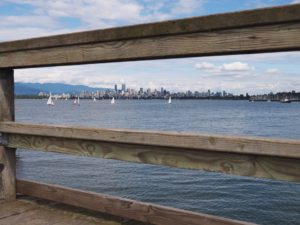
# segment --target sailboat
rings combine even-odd
[[[52,99],[52,96],[50,92],[49,100],[48,98],[47,105],[51,106],[54,106],[55,105]]]
[[[286,97],[284,97],[286,98],[279,101],[282,103],[291,103],[291,100]]]
[[[94,96],[93,101],[96,101],[96,98]]]
[[[111,101],[111,104],[115,104],[115,101],[114,96]]]
[[[75,97],[73,104],[76,105],[80,106],[78,105],[80,105],[79,98],[78,96],[77,100]]]
[[[170,95],[168,102],[168,104],[169,104],[173,103],[171,101],[171,97]]]

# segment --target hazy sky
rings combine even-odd
[[[214,91],[225,90],[235,93],[260,93],[274,91],[293,90],[300,91],[299,67],[300,52],[286,53],[209,57],[203,57],[179,59],[130,62],[61,67],[16,70],[15,81],[30,82],[60,82],[72,84],[83,84],[96,87],[112,87],[116,82],[119,86],[124,81],[129,88],[158,88],[163,87],[173,91],[183,90],[204,91],[210,89]],[[296,3],[300,3],[300,0],[0,0],[0,41],[4,41],[71,32],[135,24],[219,13]]]

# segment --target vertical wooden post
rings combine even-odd
[[[1,136],[0,139],[0,197],[0,201],[8,201],[15,200],[16,196],[16,184],[15,180],[16,180],[15,176],[16,172],[16,162],[15,149],[5,147],[3,144],[5,144],[5,137]],[[13,69],[0,69],[0,122],[5,121],[14,121],[15,117],[14,110],[14,73]]]

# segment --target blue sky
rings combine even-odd
[[[299,67],[300,57],[299,52],[266,54],[192,58],[165,60],[130,62],[47,68],[16,70],[15,81],[30,82],[60,82],[72,84],[83,84],[98,87],[112,87],[116,82],[119,86],[124,81],[129,88],[157,88],[164,87],[172,91],[196,90],[203,91],[210,89],[214,91],[226,90],[235,93],[259,93],[292,90],[300,91]],[[0,0],[0,41],[4,41],[94,29],[101,29],[111,27],[181,18],[227,12],[289,4],[300,3],[300,0],[155,0],[42,0]]]

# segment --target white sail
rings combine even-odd
[[[168,103],[171,104],[171,97],[169,97]]]
[[[79,98],[78,96],[77,100],[75,97],[73,104],[76,105],[80,106],[78,105],[80,105]]]
[[[48,98],[47,105],[51,105],[51,96]]]
[[[96,98],[94,96],[93,101],[96,101]]]
[[[111,104],[115,104],[115,101],[114,96],[111,101]]]
[[[47,102],[47,105],[51,105],[54,106],[55,105],[52,99],[52,97],[51,92]]]

